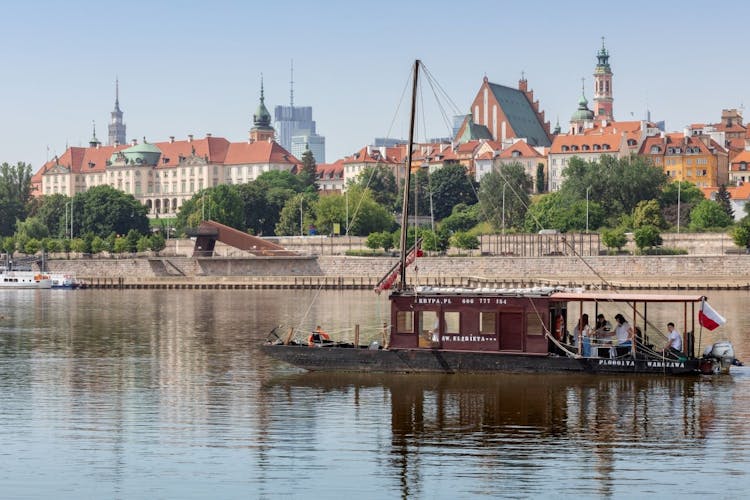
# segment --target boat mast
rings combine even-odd
[[[407,243],[408,221],[408,210],[410,186],[410,172],[412,160],[412,155],[414,135],[416,106],[416,100],[420,60],[416,59],[414,65],[411,110],[410,115],[409,134],[407,148],[407,154],[404,185],[404,189],[402,209],[402,217],[400,241],[400,282],[398,288],[400,291],[406,289],[406,265]],[[414,250],[416,253],[416,246]]]

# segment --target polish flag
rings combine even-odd
[[[724,325],[727,320],[716,311],[703,299],[699,313],[699,322],[701,325],[709,330],[713,330],[720,326]]]

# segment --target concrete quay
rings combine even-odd
[[[584,258],[567,256],[539,257],[425,257],[417,260],[416,269],[410,268],[409,278],[412,282],[427,285],[457,286],[516,287],[543,285],[558,285],[598,289],[654,289],[687,290],[717,289],[750,290],[750,255],[726,255],[704,256],[679,255],[675,256],[593,256]],[[55,259],[46,261],[49,272],[70,272],[92,288],[145,289],[149,288],[168,289],[372,289],[397,260],[391,257],[313,256],[290,257],[226,257],[196,258],[181,256],[160,257],[144,255],[132,258],[103,258]]]

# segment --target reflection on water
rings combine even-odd
[[[309,373],[272,380],[268,391],[305,402],[333,394],[348,397],[357,410],[361,400],[379,399],[390,408],[390,440],[382,453],[388,455],[389,475],[400,480],[397,488],[402,496],[430,496],[441,491],[437,485],[447,478],[460,479],[450,489],[469,495],[509,496],[565,493],[603,495],[657,492],[669,486],[711,495],[700,470],[721,475],[733,475],[747,457],[748,436],[743,423],[747,410],[735,414],[737,380],[700,378],[590,377],[575,375],[507,375],[495,376],[365,375]],[[740,384],[747,391],[745,370],[738,375]],[[733,458],[726,463],[729,445]],[[745,476],[741,484],[749,484]]]
[[[673,378],[506,375],[487,376],[375,375],[301,373],[262,356],[257,346],[279,322],[305,329],[319,323],[340,337],[350,336],[355,322],[374,336],[386,315],[385,300],[365,292],[224,291],[85,291],[0,291],[0,447],[0,489],[5,497],[106,498],[212,498],[295,497],[360,498],[404,497],[415,498],[563,496],[629,496],[656,493],[730,496],[748,487],[750,369],[742,368],[729,378]],[[711,304],[728,318],[731,329],[713,335],[730,337],[742,359],[750,359],[750,318],[744,316],[747,292],[711,293]]]

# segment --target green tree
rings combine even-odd
[[[304,193],[300,193],[289,199],[281,210],[279,221],[276,225],[275,230],[275,234],[280,236],[291,235],[306,235],[309,227],[314,224],[315,214],[313,203],[314,199],[311,195]]]
[[[735,245],[739,246],[738,247],[750,249],[750,223],[744,221],[732,228],[729,234],[730,234]]]
[[[237,186],[238,192],[242,201],[244,222],[243,227],[255,235],[269,235],[274,234],[275,228],[280,218],[281,212],[286,202],[304,190],[299,178],[287,172],[274,171],[261,174],[255,181]]]
[[[732,220],[734,219],[734,211],[731,204],[731,193],[729,193],[724,184],[721,184],[717,192],[716,197],[716,201],[719,205]]]
[[[610,249],[615,249],[619,252],[627,243],[627,237],[624,230],[620,228],[613,229],[607,229],[602,232],[602,241],[605,246]]]
[[[451,233],[459,231],[467,231],[477,225],[479,221],[478,211],[479,207],[478,204],[468,206],[462,203],[454,206],[451,215],[443,219],[440,223],[440,227],[446,229]]]
[[[398,196],[398,190],[395,177],[391,168],[384,165],[378,165],[365,167],[351,184],[358,186],[363,190],[369,189],[372,194],[374,200],[389,210],[400,209],[398,204],[401,200]]]
[[[704,199],[695,206],[691,212],[690,217],[690,226],[691,230],[701,231],[711,228],[722,228],[730,226],[733,222],[731,218],[716,201]]]
[[[637,228],[634,232],[634,240],[637,247],[642,252],[644,249],[659,246],[663,243],[662,238],[657,227],[651,225],[648,225]]]
[[[544,163],[538,163],[536,169],[536,176],[535,180],[536,186],[536,193],[542,193],[546,192],[546,182],[544,170]]]
[[[197,227],[202,220],[211,220],[242,231],[245,231],[245,213],[243,199],[236,185],[221,184],[217,186],[200,191],[182,205],[177,215],[175,223],[181,232],[190,227]],[[141,233],[147,234],[148,230]]]
[[[124,253],[129,251],[129,243],[127,237],[117,237],[114,242],[113,251],[118,254]]]
[[[477,202],[477,185],[468,174],[465,167],[460,164],[450,164],[439,168],[428,175],[428,190],[431,194],[433,215],[436,220],[441,220],[451,214],[454,206],[458,204],[472,205]]]
[[[133,229],[132,229],[127,233],[126,237],[127,244],[127,250],[130,252],[136,252],[138,248],[138,242],[141,237],[141,233]]]
[[[58,193],[59,194],[46,195],[41,197],[41,202],[33,215],[41,220],[43,224],[47,227],[49,235],[56,237],[64,237],[69,228],[69,224],[66,225],[70,199],[69,197]]]
[[[137,252],[144,252],[148,251],[150,247],[151,241],[150,237],[145,235],[142,235],[138,240],[136,244],[136,248]]]
[[[374,250],[381,248],[386,252],[390,251],[393,247],[393,236],[391,232],[385,231],[377,232],[370,233],[367,237],[366,242],[366,246]]]
[[[26,239],[29,238],[40,240],[49,236],[49,233],[47,227],[39,217],[33,216],[28,218],[24,221],[18,221],[16,233],[17,237]]]
[[[470,250],[479,248],[479,241],[477,237],[467,232],[458,232],[453,234],[450,238],[450,242],[451,246],[461,249],[466,249]]]
[[[16,249],[16,239],[11,236],[7,236],[2,239],[2,250],[7,254],[12,257]]]
[[[316,180],[317,180],[317,166],[312,152],[307,146],[301,157],[302,165],[299,174],[302,184],[306,187],[312,187],[316,192],[318,188]]]
[[[151,236],[149,248],[158,254],[160,252],[165,249],[166,245],[166,241],[164,237],[160,234],[155,234]]]
[[[655,200],[642,201],[637,204],[633,213],[633,222],[634,228],[642,227],[647,225],[651,225],[662,229],[667,227],[666,222],[662,214],[658,201],[654,199]]]
[[[72,199],[72,207],[74,234],[85,234],[90,232],[96,235],[104,236],[114,231],[118,234],[125,234],[132,229],[144,234],[149,233],[149,223],[147,215],[147,208],[139,202],[133,196],[106,185],[99,185],[78,194]]]
[[[479,194],[481,216],[496,229],[523,228],[527,210],[530,203],[529,193],[532,186],[531,178],[525,172],[523,165],[517,162],[501,164],[498,169],[487,174],[482,179]]]
[[[565,179],[560,190],[563,198],[570,200],[585,200],[588,189],[590,202],[596,202],[603,208],[605,217],[610,225],[614,225],[618,217],[624,213],[631,213],[640,201],[657,198],[668,178],[661,168],[653,166],[649,159],[634,155],[626,158],[616,158],[605,154],[598,162],[588,162],[574,156],[563,172]]]
[[[688,204],[693,204],[697,203],[705,198],[702,191],[694,184],[688,181],[673,181],[666,184],[663,189],[658,198],[661,207],[666,207],[672,205],[677,205],[679,200],[681,205]]]
[[[23,162],[19,162],[12,166],[7,163],[0,164],[0,236],[11,236],[15,231],[16,220],[25,220],[27,215],[31,198],[31,166]]]
[[[331,233],[334,223],[339,223],[343,226],[346,221],[346,205],[347,199],[350,204],[349,213],[349,234],[362,236],[379,231],[390,231],[393,227],[395,222],[391,213],[375,201],[370,190],[363,190],[357,186],[351,186],[347,196],[337,195],[330,195],[321,197],[314,206],[315,212],[315,225],[322,232],[326,234]]]
[[[91,246],[91,253],[98,254],[106,250],[106,240],[97,235],[92,239]]]
[[[24,246],[24,253],[31,255],[36,254],[41,248],[41,243],[39,239],[33,238],[29,238],[26,242]]]
[[[444,253],[449,248],[451,232],[445,229],[441,228],[436,231],[428,230],[423,230],[419,233],[422,238],[422,248],[427,251]]]
[[[89,253],[90,249],[88,248],[84,239],[80,238],[73,238],[70,242],[70,250],[77,253]]]

